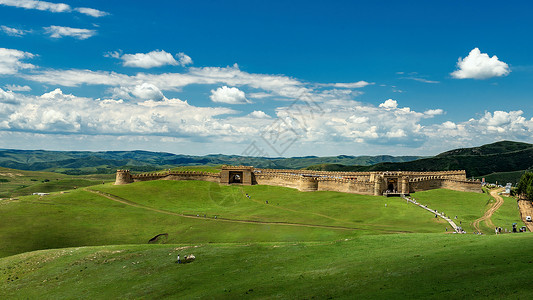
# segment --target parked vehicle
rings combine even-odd
[[[531,222],[532,222],[532,217],[530,216],[526,216],[526,221]]]

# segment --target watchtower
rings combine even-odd
[[[116,177],[115,185],[121,185],[128,184],[133,182],[133,179],[131,175],[129,170],[117,170]]]

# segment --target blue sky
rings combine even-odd
[[[532,142],[533,120],[531,94],[533,41],[529,38],[533,21],[530,17],[533,6],[529,1],[514,1],[512,5],[494,1],[275,1],[72,1],[0,0],[0,148],[67,150],[146,150],[199,155],[215,153],[273,156],[334,155],[431,155],[457,147],[469,147],[502,140]]]

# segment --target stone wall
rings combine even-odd
[[[370,195],[381,195],[388,188],[387,184],[393,180],[395,190],[402,193],[409,193],[434,189],[443,188],[460,191],[481,192],[481,185],[479,181],[467,181],[465,171],[419,172],[338,172],[299,170],[253,169],[253,167],[245,166],[234,167],[230,166],[223,166],[221,174],[204,172],[173,172],[151,173],[132,175],[126,170],[118,170],[115,184],[124,184],[141,181],[160,180],[197,180],[215,182],[223,184],[230,184],[230,173],[241,172],[244,185],[254,184],[279,186],[293,188],[303,191],[332,191]]]
[[[132,175],[127,171],[118,170],[115,184],[127,184],[132,182],[136,182],[158,180],[195,180],[215,182],[220,182],[220,174],[215,173],[187,171],[183,172],[173,172],[151,173],[147,173]]]
[[[318,181],[318,191],[335,191],[340,192],[361,194],[370,195],[374,195],[374,183],[366,181],[360,181],[344,179],[320,178]]]
[[[411,179],[409,183],[410,193],[413,193],[418,191],[422,191],[441,188],[459,191],[470,192],[482,193],[481,184],[479,181],[460,180],[439,178],[438,176],[434,178],[421,178]]]

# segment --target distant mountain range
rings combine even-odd
[[[314,156],[282,158],[248,157],[233,155],[212,155],[200,156],[182,155],[160,152],[138,151],[107,151],[103,152],[71,151],[20,150],[0,149],[0,166],[14,169],[38,171],[51,171],[72,174],[105,173],[114,172],[118,168],[127,168],[133,171],[151,171],[174,166],[215,165],[227,164],[232,165],[250,165],[261,168],[296,169],[306,168],[311,165],[324,164],[360,165],[366,166],[384,162],[405,162],[424,158],[419,156],[390,156],[386,155],[374,156],[351,156],[343,155],[331,157],[318,157]]]
[[[317,170],[340,171],[379,171],[392,170],[415,171],[431,171],[464,169],[469,177],[486,177],[494,180],[516,182],[522,173],[533,168],[533,144],[508,141],[503,141],[478,147],[457,149],[444,152],[433,157],[409,156],[353,156],[343,155],[328,157],[318,157],[314,156],[283,158],[249,157],[234,155],[223,155],[219,154],[202,156],[182,155],[160,152],[138,151],[107,151],[103,152],[75,151],[17,150],[0,149],[0,167],[24,170],[39,171],[51,171],[74,175],[100,173],[112,173],[121,168],[125,168],[139,172],[146,172],[178,166],[211,165],[250,165],[260,168],[293,169],[300,169],[305,168]]]

